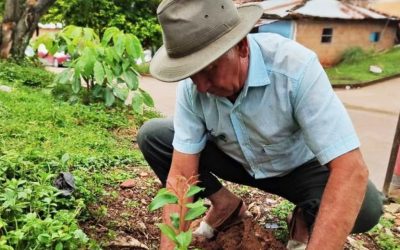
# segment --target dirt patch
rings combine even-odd
[[[136,176],[129,187],[124,189],[117,185],[105,187],[105,193],[96,204],[89,205],[90,219],[82,222],[81,226],[88,236],[100,243],[103,249],[159,249],[160,232],[155,223],[161,223],[161,211],[149,212],[148,206],[160,187],[160,183],[152,171],[146,167],[133,167],[127,170]],[[262,249],[285,249],[287,237],[286,225],[283,219],[274,215],[273,208],[282,203],[283,199],[256,189],[229,183],[225,183],[227,188],[233,191],[244,200],[252,217],[224,232],[219,233],[216,239],[212,241],[202,241],[196,238],[195,247],[202,249],[230,249],[249,249],[253,250]],[[345,246],[345,250],[361,249],[376,250],[380,249],[373,234],[363,234],[351,235]],[[395,213],[398,223],[396,227],[400,228],[400,213]],[[278,232],[286,234],[278,240],[274,236]],[[275,225],[276,229],[265,229],[266,224]],[[392,230],[397,238],[400,234]]]
[[[245,218],[243,222],[230,228],[224,232],[220,232],[217,236],[216,239],[211,241],[203,239],[195,239],[192,246],[205,250],[255,250],[274,249],[278,250],[286,248],[281,242],[277,241],[272,232],[263,229],[251,218]]]

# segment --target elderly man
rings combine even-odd
[[[158,9],[158,17],[164,33],[164,46],[160,48],[152,60],[150,69],[153,76],[163,81],[169,82],[182,80],[178,87],[175,120],[157,119],[145,123],[139,132],[138,141],[145,158],[164,185],[175,185],[178,175],[187,177],[199,175],[200,185],[206,189],[201,195],[211,201],[211,207],[195,233],[210,238],[236,221],[245,214],[246,208],[241,199],[222,186],[217,177],[239,184],[255,187],[266,192],[279,195],[296,204],[290,226],[290,240],[287,248],[330,249],[342,249],[348,234],[367,231],[377,223],[382,212],[382,203],[380,194],[368,180],[368,172],[359,149],[359,141],[344,107],[333,92],[328,79],[315,54],[297,43],[275,34],[248,34],[262,14],[262,9],[256,5],[246,5],[236,8],[230,0],[163,0]],[[172,205],[164,207],[164,220],[168,223],[170,213],[176,211],[176,207]],[[162,237],[160,249],[172,249],[172,243]]]

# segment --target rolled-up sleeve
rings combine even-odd
[[[180,152],[188,154],[196,154],[200,152],[204,149],[207,139],[205,131],[205,126],[202,118],[194,111],[193,104],[193,95],[191,87],[191,81],[188,79],[179,83],[177,90],[177,95],[176,108],[174,118],[174,128],[175,132],[173,141],[173,145],[174,149]]]
[[[305,140],[307,145],[316,156],[321,164],[325,164],[338,157],[360,146],[360,143],[353,126],[350,118],[342,103],[336,95],[324,70],[315,55],[309,62],[306,67],[303,75],[300,79],[295,89],[294,106],[294,114],[297,121],[303,132]]]

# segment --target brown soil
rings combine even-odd
[[[149,212],[148,206],[160,187],[160,183],[151,170],[146,167],[129,167],[127,170],[135,175],[133,187],[124,189],[119,186],[106,186],[105,190],[107,194],[101,198],[99,203],[89,205],[90,219],[81,223],[81,226],[88,236],[100,243],[103,249],[158,249],[160,232],[155,223],[161,223],[161,211]],[[247,219],[241,224],[235,226],[224,232],[220,232],[214,241],[205,241],[197,238],[194,242],[196,247],[204,250],[213,249],[241,249],[245,250],[270,249],[285,249],[286,242],[277,241],[274,236],[278,229],[264,229],[266,223],[278,223],[282,222],[271,213],[271,209],[281,203],[282,199],[255,189],[227,183],[226,187],[233,191],[243,199],[252,215],[252,219]],[[379,250],[373,234],[359,234],[350,236],[368,250]],[[347,242],[345,246],[346,250],[360,249]],[[400,233],[392,230],[398,237]],[[400,218],[399,223],[396,227],[400,227]]]
[[[227,231],[218,233],[216,240],[210,241],[203,239],[195,239],[192,246],[205,250],[222,250],[226,249],[233,250],[255,250],[274,249],[278,250],[282,249],[286,249],[284,245],[280,242],[276,240],[272,233],[261,228],[254,220],[250,218],[246,218],[243,222],[228,229]]]

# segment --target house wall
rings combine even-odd
[[[387,24],[386,21],[374,20],[329,20],[301,19],[295,21],[296,23],[296,34],[295,40],[316,52],[321,62],[324,66],[330,66],[339,62],[342,54],[346,49],[353,47],[360,47],[367,50],[371,49],[378,50],[382,50],[390,48],[394,45],[396,32],[396,23],[391,23]],[[333,28],[333,33],[331,43],[322,43],[321,40],[322,33],[324,28]],[[370,42],[370,36],[372,32],[380,32],[380,40],[377,42]]]

